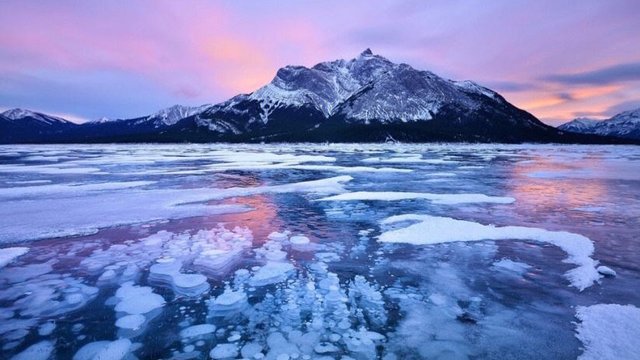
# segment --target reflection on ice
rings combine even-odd
[[[0,343],[2,358],[217,359],[231,358],[272,359],[542,359],[583,358],[629,357],[636,337],[639,274],[637,267],[639,186],[634,170],[622,175],[621,169],[639,169],[640,153],[637,148],[528,145],[399,145],[369,144],[169,145],[0,146]]]

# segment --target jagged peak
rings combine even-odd
[[[361,56],[372,56],[374,55],[371,49],[369,48],[365,49],[360,55]]]

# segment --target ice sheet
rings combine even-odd
[[[425,193],[403,192],[351,192],[318,199],[318,201],[369,201],[373,200],[386,201],[394,201],[403,200],[422,199],[430,201],[434,203],[451,205],[467,203],[487,203],[508,204],[512,203],[516,200],[511,197],[503,197],[489,196],[482,194],[441,194]]]

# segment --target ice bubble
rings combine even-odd
[[[249,280],[249,284],[252,286],[262,286],[277,283],[286,280],[288,274],[294,270],[294,266],[289,263],[283,262],[268,262],[268,263],[255,272]]]
[[[116,327],[124,329],[137,330],[143,325],[146,320],[144,316],[137,314],[132,315],[127,315],[120,318],[115,323]]]
[[[160,295],[153,293],[152,288],[133,285],[132,281],[125,283],[117,290],[116,295],[119,301],[115,308],[116,311],[134,315],[135,314],[144,314],[164,306],[165,301]]]
[[[32,345],[23,351],[13,357],[12,356],[12,360],[49,360],[55,348],[53,343],[49,341],[42,341],[33,345]]]
[[[170,286],[176,294],[192,297],[200,295],[209,290],[209,284],[206,277],[200,274],[185,274],[180,272],[182,267],[182,262],[178,261],[174,261],[170,262],[155,263],[149,270],[149,281],[164,284]]]
[[[122,339],[110,342],[109,342],[102,348],[96,352],[92,359],[95,360],[120,360],[124,358],[130,353],[130,348],[132,344],[129,339]]]
[[[255,342],[251,342],[244,345],[241,349],[241,353],[242,357],[247,358],[253,358],[258,354],[262,352],[263,348],[259,343]]]
[[[194,325],[184,329],[180,333],[180,337],[184,339],[192,338],[210,334],[214,333],[216,329],[215,325],[211,324],[201,324],[197,325]]]
[[[220,359],[235,358],[238,354],[238,346],[235,344],[230,344],[218,344],[211,350],[209,354],[212,359]]]
[[[295,235],[297,236],[292,236],[289,240],[291,244],[296,245],[304,245],[309,243],[310,241],[308,237],[300,235]]]
[[[267,238],[270,240],[282,242],[287,240],[288,238],[289,233],[286,231],[284,232],[273,232],[268,235]]]
[[[47,336],[51,334],[55,329],[57,324],[53,321],[48,321],[38,327],[38,334],[41,336]]]

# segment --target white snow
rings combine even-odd
[[[601,274],[606,276],[613,277],[617,276],[617,273],[612,269],[606,266],[598,266],[597,269],[597,271]]]
[[[482,194],[439,194],[427,193],[405,192],[373,192],[362,191],[356,192],[345,193],[319,199],[316,201],[365,201],[369,200],[390,201],[421,199],[428,200],[434,203],[450,205],[468,203],[486,203],[509,204],[515,202],[515,199],[511,197],[503,197],[489,196]]]
[[[606,304],[597,304],[597,305],[577,307],[576,316],[580,321],[577,325],[577,337],[583,343],[584,351],[577,359],[584,360],[605,360],[638,359],[638,339],[640,339],[640,308],[630,305]]]
[[[593,243],[587,237],[577,234],[561,231],[551,231],[543,229],[517,226],[509,226],[499,227],[445,217],[425,215],[408,214],[389,217],[380,222],[384,226],[410,222],[413,223],[403,228],[384,231],[378,238],[380,242],[397,243],[406,243],[418,245],[436,244],[461,241],[502,240],[532,240],[552,244],[561,248],[569,256],[565,261],[579,266],[565,273],[572,285],[581,291],[599,280],[601,276],[596,269],[597,263],[591,256],[594,250]]]
[[[0,249],[0,269],[1,269],[17,258],[25,254],[29,251],[29,248],[23,247],[10,247],[6,248]]]

